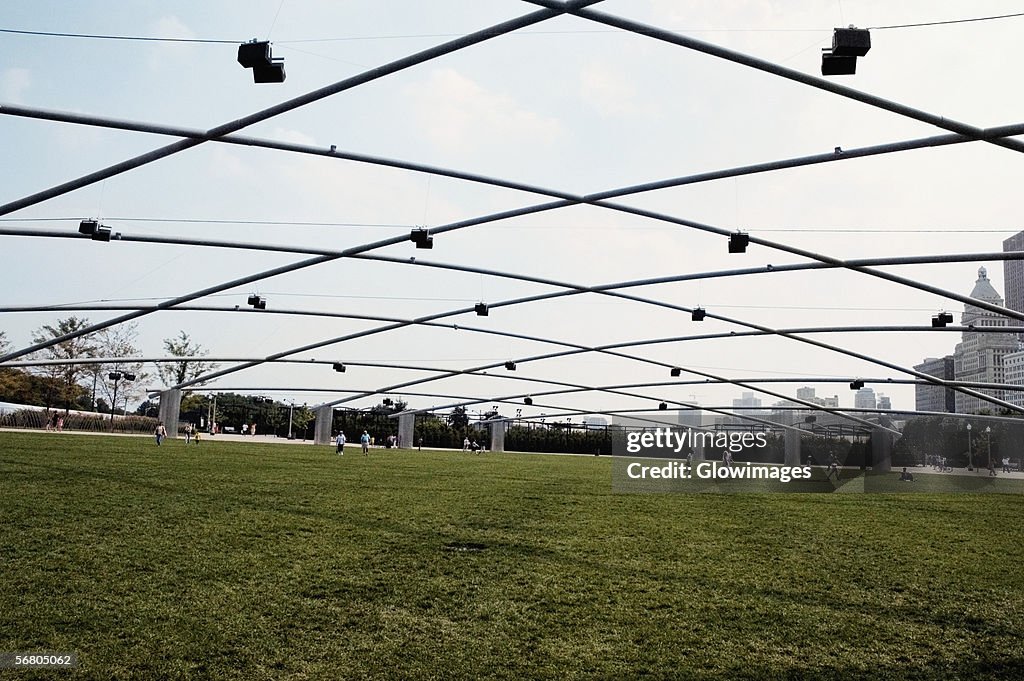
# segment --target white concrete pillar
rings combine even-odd
[[[411,449],[415,447],[414,439],[415,435],[415,422],[416,412],[407,412],[398,414],[398,431],[399,447],[404,448]]]
[[[164,424],[168,438],[177,438],[178,432],[181,398],[181,389],[170,389],[160,392],[160,397],[158,415],[158,420]]]
[[[784,457],[784,464],[787,466],[797,466],[801,465],[801,431],[794,428],[792,429],[786,429],[784,439],[785,450]]]
[[[314,445],[320,445],[331,444],[333,432],[333,406],[329,405],[319,407],[316,411],[314,437]],[[348,438],[352,434],[347,434]]]
[[[871,465],[872,471],[885,473],[891,471],[891,458],[893,442],[893,434],[882,428],[873,428],[871,436]]]
[[[504,419],[500,420],[494,420],[490,421],[491,436],[490,449],[491,452],[504,452],[505,433],[508,426],[509,420]]]

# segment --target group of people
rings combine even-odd
[[[339,456],[344,454],[344,447],[346,443],[346,437],[343,431],[342,431],[337,434],[335,439],[336,447],[336,452]],[[365,429],[360,437],[360,442],[363,455],[368,455],[369,448],[371,444],[371,437]]]
[[[476,440],[470,441],[469,437],[464,438],[463,447],[463,451],[472,451],[475,453],[479,453],[483,448],[478,444]]]
[[[188,445],[194,442],[197,446],[201,440],[200,431],[192,424],[190,423],[185,425],[183,432],[185,436],[185,444]],[[167,438],[167,429],[163,422],[159,422],[156,427],[155,432],[156,443],[158,446],[162,445],[163,440]]]
[[[64,417],[55,412],[54,413],[46,415],[46,431],[53,431],[62,432],[64,424]]]
[[[201,438],[200,431],[194,427],[191,423],[186,425],[184,430],[186,445],[190,444],[194,441],[197,446]]]

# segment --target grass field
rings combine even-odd
[[[136,438],[0,432],[0,651],[76,651],[80,666],[72,671],[0,671],[2,678],[174,679],[523,678],[829,678],[961,679],[1024,678],[1024,497],[1008,494],[613,494],[608,458],[395,451],[337,457],[329,447],[252,444],[204,440],[200,448]]]

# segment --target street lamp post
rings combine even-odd
[[[111,406],[110,419],[112,425],[114,417],[118,386],[119,382],[122,378],[122,374],[119,372],[112,372],[108,374],[108,378],[114,382],[113,396]]]
[[[136,377],[131,373],[123,373],[119,371],[115,371],[108,374],[108,378],[114,382],[114,386],[111,404],[111,413],[110,418],[111,424],[113,423],[116,406],[118,385],[121,380],[134,381]]]
[[[991,452],[991,427],[987,425],[985,430],[986,436],[987,452],[988,464],[988,468],[991,472],[993,469],[992,459]]]
[[[294,401],[292,399],[289,406],[289,417],[288,438],[289,440],[294,439],[292,428],[293,418],[294,405]]]
[[[215,424],[216,426],[217,410],[217,394],[213,392],[210,396],[212,403],[208,403],[208,431],[211,436],[215,435],[216,431]]]
[[[967,427],[968,439],[968,451],[969,461],[968,470],[971,471],[973,470],[973,458],[971,436],[972,425],[968,422]]]

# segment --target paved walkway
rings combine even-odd
[[[236,441],[260,443],[289,444],[313,444],[312,440],[279,438],[272,435],[245,436],[238,434],[219,434],[212,436],[203,432],[202,441]],[[154,438],[154,433],[134,433],[87,431],[81,431],[66,429],[60,432],[29,428],[0,428],[0,432],[17,432],[46,434],[54,436],[69,435],[80,435]],[[179,438],[167,438],[176,439],[184,442],[184,436],[180,434]]]

